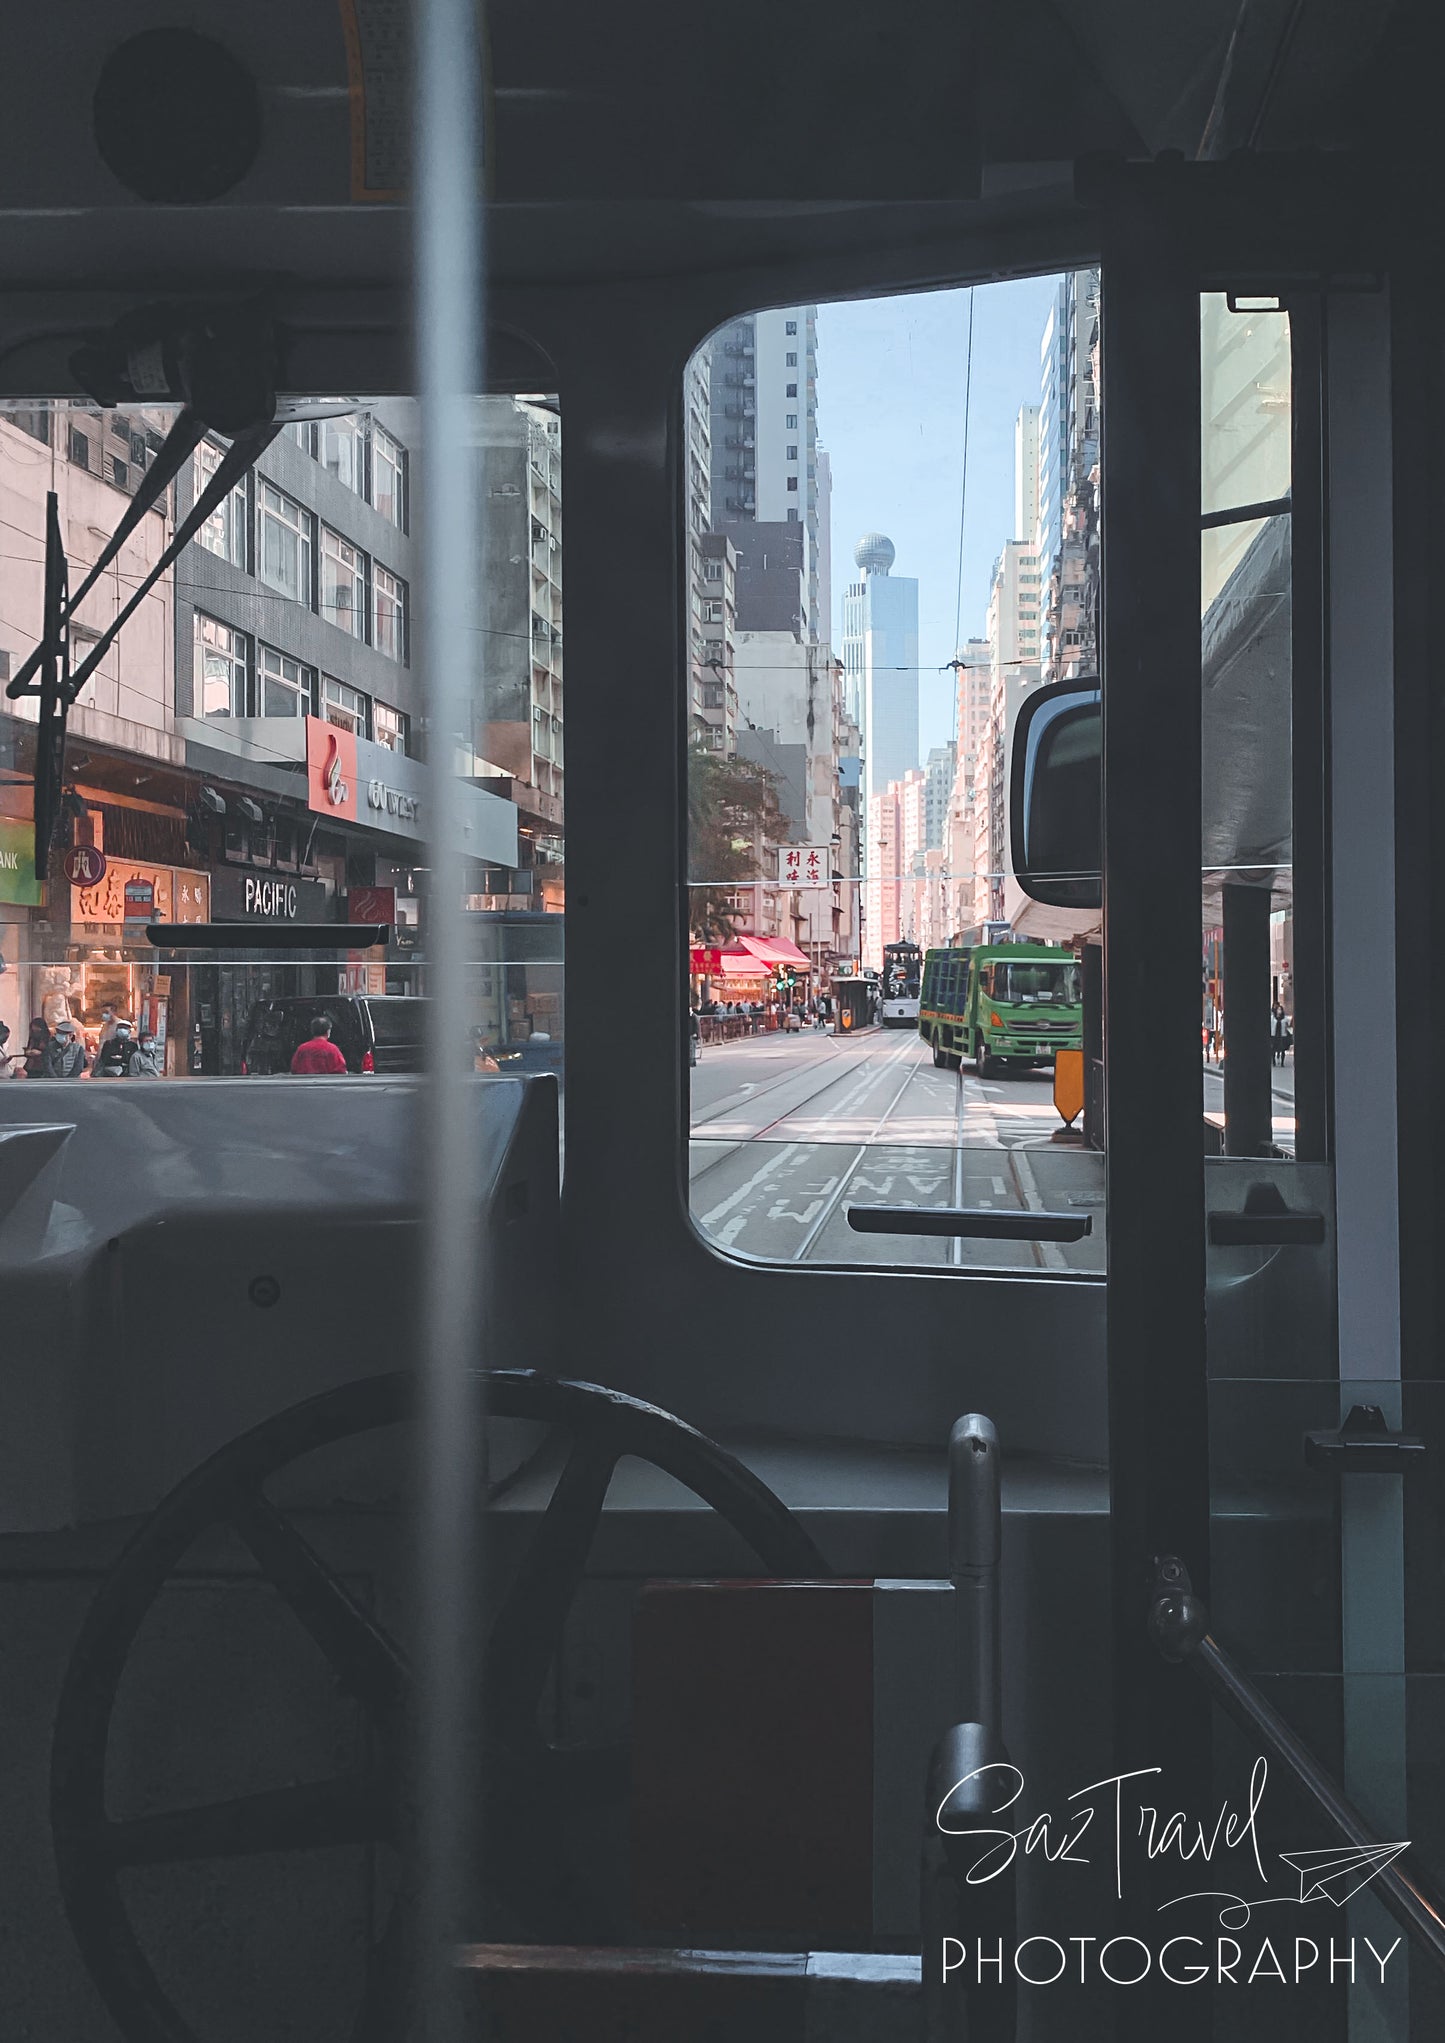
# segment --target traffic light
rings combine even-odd
[[[789,987],[793,987],[796,982],[796,976],[793,970],[787,971],[787,983]]]

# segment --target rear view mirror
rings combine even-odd
[[[1057,907],[1093,909],[1101,905],[1102,722],[1100,689],[1095,682],[1067,681],[1030,693],[1020,706],[1013,735],[1010,789],[1010,856],[1020,890],[1035,901]]]

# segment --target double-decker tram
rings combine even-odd
[[[884,945],[880,978],[880,1017],[883,1027],[907,1027],[917,1023],[923,956],[921,948],[910,940],[904,940]]]
[[[1445,1011],[1445,728],[1438,619],[1445,405],[1434,11],[1415,0],[1004,7],[326,0],[287,9],[74,1],[0,16],[9,101],[0,144],[0,1895],[0,2037],[60,2043],[1158,2043],[1416,2043],[1445,2034],[1445,1799],[1441,1793],[1445,1085],[1433,1017]]]

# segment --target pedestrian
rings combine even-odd
[[[162,1052],[151,1030],[142,1027],[136,1046],[132,1050],[125,1066],[125,1076],[129,1078],[159,1078],[163,1076]]]
[[[1283,1066],[1287,1048],[1291,1039],[1285,1010],[1277,999],[1272,1007],[1271,1022],[1273,1061],[1277,1066]]]
[[[129,1021],[115,1016],[113,1031],[108,1038],[102,1037],[92,1074],[95,1078],[116,1079],[126,1077],[130,1058],[135,1048]]]
[[[8,1024],[0,1019],[0,1080],[24,1076],[24,1056],[11,1053],[7,1047],[11,1033]]]
[[[331,1039],[333,1025],[330,1016],[318,1015],[311,1022],[311,1036],[300,1044],[290,1061],[290,1072],[295,1075],[347,1075],[347,1064],[344,1056]]]
[[[59,1021],[52,1037],[46,1047],[41,1060],[41,1076],[54,1079],[71,1079],[85,1076],[90,1061],[84,1045],[79,1039],[73,1020],[65,1019]]]
[[[42,1016],[34,1016],[31,1021],[24,1057],[25,1073],[27,1077],[36,1078],[43,1076],[43,1058],[51,1040],[50,1031]]]

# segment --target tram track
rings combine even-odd
[[[736,1105],[721,1108],[704,1119],[690,1124],[690,1139],[704,1139],[743,1144],[766,1140],[772,1130],[778,1129],[834,1086],[846,1081],[847,1072],[832,1074],[773,1119],[747,1132],[699,1137],[698,1131],[712,1126],[728,1114],[741,1111]],[[861,1098],[878,1078],[879,1072],[870,1056],[855,1083],[852,1096]],[[796,1083],[796,1074],[787,1074],[757,1087],[749,1102],[790,1083]],[[915,1043],[910,1037],[881,1063],[884,1072],[897,1063]],[[846,1093],[838,1105],[838,1111],[845,1111],[852,1101]],[[841,1053],[833,1053],[825,1062],[847,1061]],[[700,1176],[714,1166],[708,1165],[695,1175]],[[863,1138],[849,1137],[851,1143]],[[778,1138],[783,1139],[818,1139],[814,1138]]]
[[[914,1081],[927,1067],[916,1065],[909,1070],[881,1116],[866,1136],[852,1139],[855,1152],[852,1160],[840,1174],[837,1186],[824,1201],[821,1210],[790,1259],[794,1262],[802,1262],[836,1213],[859,1166],[879,1139],[889,1117]],[[885,1064],[885,1070],[900,1061],[901,1051]]]

